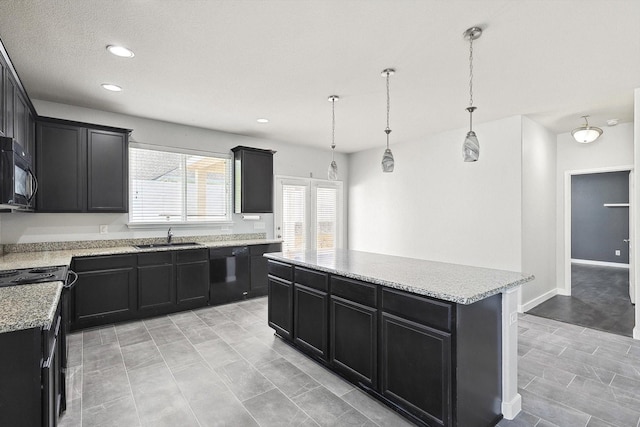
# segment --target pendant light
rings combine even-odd
[[[593,142],[603,134],[603,130],[597,127],[593,127],[589,125],[587,118],[590,116],[586,115],[581,117],[585,119],[585,125],[582,126],[575,129],[571,132],[572,135],[577,142],[585,144]]]
[[[482,29],[478,27],[473,27],[466,30],[463,34],[465,39],[469,41],[470,50],[469,59],[469,92],[470,98],[469,105],[466,109],[470,115],[470,128],[467,134],[462,147],[463,159],[466,162],[474,162],[478,160],[479,156],[479,143],[476,135],[472,128],[472,114],[478,108],[473,105],[473,41],[479,38],[482,33]]]
[[[389,135],[391,132],[389,125],[390,101],[389,88],[389,76],[395,74],[395,69],[391,68],[386,68],[388,69],[383,70],[381,74],[384,78],[386,75],[387,111],[386,109],[387,117],[386,128],[384,131],[386,134],[386,149],[383,155],[382,161],[381,163],[383,172],[388,173],[393,172],[394,168],[394,158],[392,153],[389,147]]]
[[[339,100],[339,96],[335,95],[328,96],[328,101],[332,103],[332,142],[331,146],[332,152],[332,160],[329,166],[328,171],[328,179],[334,181],[338,179],[338,168],[336,163],[334,159],[335,145],[335,102]]]

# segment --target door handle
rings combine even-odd
[[[623,239],[623,242],[628,243],[632,242],[631,241],[630,239]]]

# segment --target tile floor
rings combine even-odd
[[[222,306],[212,307],[76,333],[69,335],[70,359],[67,413],[61,418],[60,427],[119,426],[188,427],[195,426],[268,426],[279,425],[302,426],[407,426],[412,425],[392,411],[276,338],[267,324],[267,299],[260,298]]]
[[[578,325],[631,337],[635,321],[634,307],[631,303],[629,295],[629,270],[621,268],[593,266],[589,265],[572,264],[572,296],[557,295],[532,309],[527,313]]]
[[[266,297],[223,306],[213,307],[71,334],[69,338],[70,356],[68,408],[59,427],[118,426],[263,426],[280,425],[303,426],[409,426],[408,422],[387,408],[279,340],[266,325]],[[525,314],[519,318],[519,386],[523,399],[523,410],[514,421],[502,420],[499,427],[604,427],[640,427],[640,341]]]

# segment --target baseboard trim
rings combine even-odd
[[[531,309],[544,302],[557,295],[559,292],[557,288],[554,288],[539,296],[523,304],[518,306],[518,312],[523,313]]]
[[[640,340],[640,328],[639,326],[635,326],[633,330],[633,338],[637,340]]]
[[[572,257],[571,262],[571,263],[587,265],[602,266],[609,267],[622,268],[629,269],[629,264],[627,263],[622,263],[608,262],[589,260],[577,259],[573,259]]]
[[[522,409],[522,396],[518,393],[511,401],[507,402],[502,401],[501,407],[504,418],[508,420],[513,420]]]

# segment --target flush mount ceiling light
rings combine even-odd
[[[127,48],[122,46],[113,45],[109,45],[105,47],[110,53],[116,56],[126,58],[131,58],[135,56],[134,52]]]
[[[122,91],[122,88],[120,86],[113,84],[108,83],[105,83],[101,84],[101,87],[109,91],[118,92]]]
[[[265,118],[258,118],[256,121],[259,123],[264,124],[269,123],[269,120]]]
[[[463,160],[466,162],[476,162],[479,158],[479,143],[476,135],[472,128],[472,114],[478,108],[473,105],[473,41],[479,38],[482,33],[482,29],[478,27],[473,27],[466,30],[463,34],[464,38],[469,41],[469,92],[470,98],[469,105],[466,109],[470,115],[470,128],[467,134],[462,147],[463,155]]]
[[[332,142],[331,146],[332,154],[332,159],[328,169],[328,179],[334,181],[338,179],[338,168],[336,163],[334,159],[335,147],[335,102],[339,100],[339,96],[335,95],[328,96],[328,101],[332,103]]]
[[[586,115],[581,117],[585,119],[585,125],[572,130],[571,134],[577,142],[585,144],[590,143],[594,141],[601,136],[603,132],[601,128],[589,126],[587,118],[590,116]]]
[[[390,101],[389,86],[389,77],[395,73],[395,69],[389,68],[382,71],[381,75],[386,78],[387,109],[386,110],[387,116],[386,127],[384,131],[386,134],[386,149],[383,155],[382,161],[381,163],[383,172],[388,173],[393,172],[394,168],[394,158],[392,153],[389,147],[389,135],[391,132],[389,125]]]

